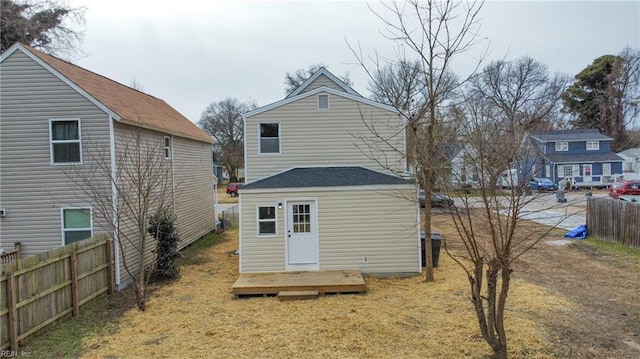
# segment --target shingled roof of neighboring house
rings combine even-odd
[[[18,44],[18,46],[34,55],[77,86],[117,115],[117,121],[127,124],[146,128],[179,136],[210,143],[214,142],[212,138],[193,123],[161,99],[152,96],[124,85],[105,77],[22,44]]]
[[[405,179],[395,176],[378,172],[361,167],[312,167],[308,168],[295,168],[248,184],[241,187],[241,189],[264,189],[287,188],[317,187],[340,186],[392,185],[405,185],[413,183]]]
[[[558,141],[577,141],[600,140],[612,140],[614,139],[600,133],[600,131],[596,129],[572,129],[570,130],[537,131],[531,131],[529,134],[531,137],[543,142]]]
[[[548,154],[544,156],[548,161],[555,164],[564,163],[574,163],[579,162],[584,163],[607,162],[622,162],[623,159],[615,153],[610,152],[608,153],[588,153],[566,154]]]

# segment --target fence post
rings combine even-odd
[[[19,334],[19,328],[17,308],[16,306],[18,302],[17,283],[16,277],[12,271],[11,273],[7,273],[7,280],[8,302],[9,312],[8,318],[9,334],[10,344],[11,350],[17,351],[19,342],[18,340]]]
[[[17,256],[16,260],[22,259],[21,258],[21,243],[19,242],[15,242],[14,245],[15,250],[17,254]]]
[[[77,254],[75,250],[70,253],[70,266],[71,274],[72,308],[73,308],[72,315],[75,317],[79,315],[79,308],[78,289],[77,266]]]
[[[109,295],[113,294],[114,290],[114,265],[113,261],[114,261],[113,255],[114,251],[114,241],[107,238],[105,242],[106,250],[107,276],[107,281],[108,289],[107,291]]]

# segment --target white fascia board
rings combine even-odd
[[[280,101],[273,103],[243,114],[243,118],[245,119],[273,109],[286,105],[307,97],[317,95],[318,93],[325,92],[338,96],[375,107],[395,113],[401,114],[396,108],[359,96],[356,96],[337,90],[324,86],[320,87],[293,97],[286,98]]]
[[[321,192],[346,191],[376,191],[380,192],[398,190],[415,190],[415,185],[410,183],[408,184],[382,185],[347,186],[328,186],[306,187],[275,188],[244,189],[239,189],[239,193],[246,194],[258,194],[271,193],[275,194],[286,193]]]
[[[16,51],[19,50],[34,61],[43,67],[55,76],[88,100],[90,102],[98,107],[115,120],[120,121],[121,117],[102,103],[96,99],[72,81],[52,67],[19,43],[16,43],[4,53],[0,57],[0,63],[4,61],[5,59]]]

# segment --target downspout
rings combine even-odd
[[[114,120],[112,116],[109,116],[109,130],[110,150],[111,172],[111,176],[112,206],[113,214],[112,223],[114,231],[113,232],[114,246],[115,268],[115,285],[119,287],[121,278],[120,275],[120,247],[118,231],[118,204],[117,187],[115,182],[117,177],[116,175],[117,171],[116,160],[115,134],[114,127]]]
[[[175,216],[176,212],[176,208],[175,179],[175,168],[174,163],[175,165],[174,150],[175,145],[174,140],[174,136],[170,134],[170,143],[171,157],[170,162],[171,160],[172,191],[172,211]]]

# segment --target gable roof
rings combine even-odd
[[[261,107],[243,114],[243,118],[248,118],[273,109],[283,106],[307,97],[315,95],[322,92],[326,92],[338,96],[375,107],[399,114],[400,112],[393,107],[368,99],[360,96],[356,96],[334,89],[325,86],[321,86],[310,91],[308,91],[293,97],[289,97],[271,104]]]
[[[614,139],[600,133],[600,131],[596,129],[572,129],[570,130],[535,131],[529,132],[530,137],[542,142],[561,141],[569,141],[608,140],[612,140]]]
[[[212,138],[172,107],[162,100],[124,85],[105,77],[22,44],[16,43],[0,56],[0,63],[16,51],[20,51],[44,67],[96,105],[106,112],[117,121],[129,125],[137,126],[209,143],[214,143]]]
[[[301,93],[311,84],[317,79],[321,76],[325,76],[335,83],[346,92],[352,95],[362,97],[360,94],[326,69],[327,68],[322,67],[313,74],[299,86],[286,97],[287,98],[295,96]]]
[[[352,167],[321,167],[295,168],[248,184],[241,187],[241,189],[266,189],[289,188],[318,187],[357,186],[378,185],[407,185],[412,183],[408,180],[395,176],[378,172],[358,166]]]

